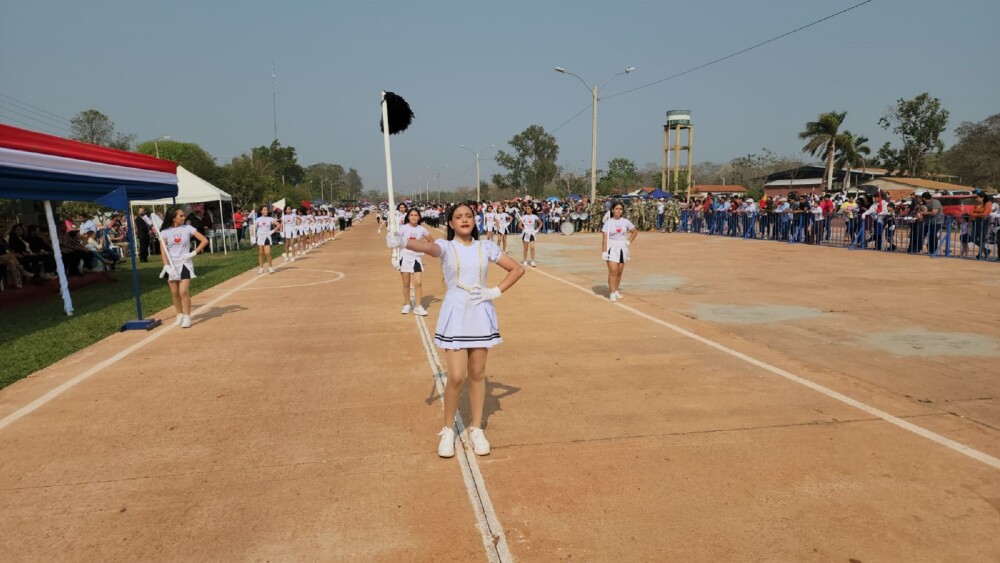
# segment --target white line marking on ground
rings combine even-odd
[[[250,290],[267,290],[305,287],[319,285],[337,282],[343,279],[346,275],[342,272],[329,270],[301,268],[296,268],[293,270],[289,270],[289,272],[298,271],[308,271],[325,272],[334,274],[338,274],[336,278],[317,282],[294,284],[270,287],[247,288]]]
[[[757,359],[702,336],[618,302],[613,304],[636,315],[669,329],[677,333],[784,378],[863,411],[905,430],[932,441],[994,468],[1000,469],[1000,459],[897,417],[819,384]],[[533,267],[533,271],[577,289],[596,298],[606,301],[605,298],[580,285]]]
[[[456,414],[455,420],[456,428],[463,446],[457,455],[469,497],[474,509],[489,562],[501,563],[513,561],[503,529],[497,517],[489,496],[474,453],[464,432],[464,427],[460,415]],[[415,316],[417,326],[434,377],[435,385],[442,401],[443,409],[444,385],[446,378],[446,372],[434,347],[430,334],[422,316]]]
[[[149,336],[90,368],[58,386],[21,408],[0,420],[0,431],[36,410],[71,388],[104,369],[112,365],[161,337],[177,327],[172,324],[163,324]],[[257,280],[260,276],[256,275],[248,280],[216,297],[193,312],[192,317],[196,317],[200,313]]]

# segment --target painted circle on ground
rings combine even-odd
[[[280,270],[286,272],[306,271],[317,272],[322,272],[336,275],[333,278],[315,282],[293,284],[265,287],[250,287],[244,289],[248,290],[269,290],[306,287],[325,284],[332,283],[342,280],[345,276],[344,272],[328,270],[303,268],[287,269]],[[270,275],[268,274],[257,274],[260,275]]]

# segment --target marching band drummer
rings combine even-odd
[[[525,204],[524,209],[524,214],[520,217],[519,222],[522,230],[523,256],[522,266],[536,267],[535,259],[536,237],[541,224],[541,220],[534,212],[530,204]],[[529,249],[531,258],[530,263],[528,259]]]
[[[402,314],[408,314],[412,310],[415,315],[422,316],[427,316],[427,311],[422,305],[422,274],[423,268],[422,259],[423,253],[404,248],[400,251],[399,266],[402,280],[404,304],[402,308]],[[418,208],[412,207],[405,214],[406,222],[399,231],[404,240],[423,240],[429,243],[435,242],[428,231],[421,223],[423,219]],[[411,281],[413,290],[415,306],[411,306]]]
[[[611,207],[611,218],[605,222],[602,228],[602,259],[606,261],[608,269],[609,298],[613,303],[623,298],[619,290],[620,284],[626,261],[630,258],[628,247],[637,236],[638,232],[632,222],[624,218],[624,205],[616,200]]]
[[[186,329],[192,326],[191,315],[190,280],[195,277],[192,258],[202,251],[209,243],[208,239],[192,226],[185,224],[185,212],[177,207],[167,210],[158,236],[161,249],[161,256],[164,266],[159,277],[167,275],[173,303],[177,316],[174,324]],[[199,243],[194,251],[189,250],[191,237],[195,238]]]
[[[272,235],[277,229],[275,220],[270,215],[269,207],[265,205],[261,209],[260,214],[254,221],[254,239],[255,244],[258,248],[258,259],[259,265],[258,274],[263,274],[265,269],[263,267],[265,256],[268,264],[268,273],[274,273],[271,251],[272,239]]]
[[[486,392],[486,362],[489,349],[502,343],[493,302],[512,286],[524,273],[524,269],[509,257],[503,254],[494,242],[478,240],[473,209],[465,204],[455,204],[446,214],[447,238],[432,243],[417,239],[406,239],[399,233],[389,233],[386,238],[388,247],[423,252],[430,256],[440,258],[447,288],[436,327],[434,339],[437,346],[445,350],[447,378],[444,394],[444,428],[440,431],[439,456],[449,458],[455,455],[455,417],[464,381],[468,379],[472,418],[469,433],[475,455],[488,455],[491,447],[481,428]],[[488,262],[494,262],[508,272],[498,286],[485,288]]]

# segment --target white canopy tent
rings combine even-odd
[[[178,191],[176,198],[168,198],[156,200],[132,201],[132,205],[164,206],[177,205],[218,201],[220,212],[220,218],[223,228],[223,234],[222,239],[224,252],[227,252],[225,232],[225,226],[223,206],[223,201],[230,202],[232,211],[232,197],[226,192],[178,165],[177,169]],[[237,248],[239,248],[239,241],[237,236]]]

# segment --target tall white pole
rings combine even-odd
[[[597,117],[598,89],[596,85],[593,88],[593,110],[592,133],[592,152],[591,175],[591,202],[596,201],[596,192],[597,180],[596,176],[597,156]]]
[[[476,200],[477,202],[481,201],[480,186],[481,183],[480,178],[480,159],[478,151],[476,154]]]
[[[272,62],[272,92],[273,114],[274,140],[278,139],[277,129],[276,108],[276,77],[275,66]]]
[[[51,201],[44,200],[44,208],[54,255],[56,268],[59,280],[60,290],[64,305],[64,310],[68,316],[72,316],[74,312],[73,306],[69,292],[67,277],[63,261],[61,258],[62,254],[55,222]]]

